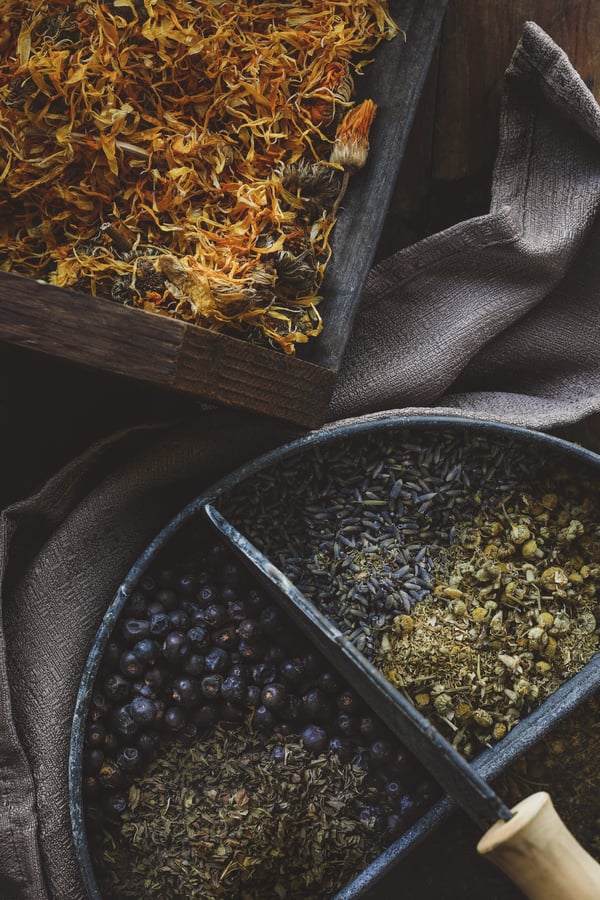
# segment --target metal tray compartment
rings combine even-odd
[[[567,463],[586,468],[594,477],[600,475],[600,456],[579,446],[545,434],[489,422],[449,417],[411,417],[395,416],[333,426],[272,451],[226,477],[191,503],[160,532],[128,574],[107,611],[90,653],[80,686],[73,723],[69,764],[70,805],[74,841],[84,882],[90,898],[100,898],[89,854],[83,817],[81,791],[83,737],[91,694],[103,652],[123,606],[139,580],[153,560],[184,526],[197,517],[206,518],[207,508],[219,507],[219,502],[235,487],[265,470],[306,450],[358,435],[392,436],[400,445],[405,437],[421,430],[471,435],[478,434],[508,439],[518,445],[527,445],[541,455],[552,454]],[[600,654],[596,654],[588,664],[513,728],[498,744],[480,754],[472,764],[487,781],[496,777],[600,687]],[[354,880],[336,894],[336,900],[360,897],[446,818],[455,807],[453,802],[445,796],[381,854]],[[389,684],[371,664],[365,661],[374,691],[389,689]],[[252,549],[259,565],[272,568],[268,559]],[[291,601],[299,607],[311,604],[305,598],[292,597]],[[343,673],[351,681],[351,668]]]

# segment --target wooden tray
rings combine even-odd
[[[374,256],[422,86],[432,56],[447,0],[390,0],[390,11],[407,35],[379,45],[374,61],[358,84],[359,98],[370,95],[379,105],[371,137],[371,149],[366,167],[352,179],[332,239],[333,254],[323,285],[324,300],[319,310],[324,320],[323,333],[295,358],[193,325],[0,271],[0,339],[101,370],[126,376],[197,396],[201,400],[246,408],[312,428],[323,423],[364,284]]]

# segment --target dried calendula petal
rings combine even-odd
[[[338,165],[346,169],[359,169],[363,167],[367,160],[369,148],[369,133],[375,117],[376,105],[372,100],[368,99],[346,113],[336,132],[334,144],[330,156],[330,162],[334,165]]]
[[[350,175],[364,166],[367,160],[369,149],[369,134],[375,116],[376,106],[372,100],[368,99],[346,113],[337,129],[334,144],[330,156],[330,161],[332,165],[340,166],[345,171],[340,191],[333,208],[331,215],[335,216],[346,191]]]
[[[307,6],[258,2],[168,0],[22,4],[21,0],[4,0],[0,28],[0,168],[6,251],[0,267],[13,272],[251,339],[289,353],[322,331],[322,320],[316,310],[328,261],[341,181],[338,156],[346,175],[364,165],[375,107],[370,99],[353,107],[354,79],[379,43],[400,33],[382,0],[321,3]],[[138,276],[136,263],[158,257],[188,262],[187,278],[165,276],[160,285]],[[281,174],[290,166],[319,171],[320,185],[292,190]]]

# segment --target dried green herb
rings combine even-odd
[[[382,851],[390,837],[363,814],[379,793],[360,766],[344,763],[331,753],[314,757],[296,738],[282,744],[275,738],[265,738],[244,726],[233,729],[218,727],[202,742],[189,747],[175,742],[130,789],[130,807],[123,815],[120,833],[106,830],[95,850],[97,875],[103,894],[109,898],[159,897],[163,900],[192,897],[267,900],[271,898],[329,897]]]
[[[577,839],[591,855],[600,861],[600,780],[598,776],[598,760],[600,756],[600,694],[596,694],[586,701],[580,708],[521,757],[510,768],[498,781],[495,786],[511,807],[534,791],[541,790],[548,791],[559,814]]]
[[[584,666],[598,648],[598,588],[600,583],[598,511],[588,497],[575,506],[567,491],[560,501],[557,493],[515,493],[494,507],[487,507],[470,523],[463,523],[447,553],[437,562],[432,595],[426,602],[416,603],[410,615],[397,616],[389,628],[381,629],[375,663],[392,683],[407,693],[419,708],[430,714],[438,725],[468,757],[482,744],[487,746],[503,737],[520,719]]]

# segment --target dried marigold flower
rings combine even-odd
[[[325,66],[322,79],[312,95],[307,98],[308,111],[312,122],[316,125],[328,125],[332,123],[336,115],[336,101],[346,104],[350,102],[354,91],[354,84],[347,61],[332,61]]]
[[[325,269],[331,256],[332,210],[339,192],[340,167],[326,162],[332,147],[336,122],[354,98],[352,73],[360,71],[380,42],[399,34],[383,0],[321,0],[315,4],[275,4],[270,0],[241,4],[231,0],[152,0],[152,4],[129,0],[99,3],[1,1],[0,25],[0,167],[3,257],[2,269],[224,331],[291,353],[323,327],[314,309],[320,302]],[[296,165],[296,183],[287,187],[279,173]],[[291,231],[299,227],[303,240],[298,248]],[[147,272],[140,260],[154,258]]]
[[[347,112],[337,129],[334,145],[329,159],[332,164],[340,165],[345,169],[360,169],[366,164],[369,148],[369,133],[376,113],[376,105],[372,100],[368,99]]]
[[[344,170],[344,175],[340,191],[332,209],[332,219],[336,217],[339,207],[347,189],[350,175],[365,165],[368,156],[369,146],[369,134],[376,110],[376,105],[372,100],[368,99],[347,112],[337,129],[333,148],[330,157],[330,164],[341,166]]]

